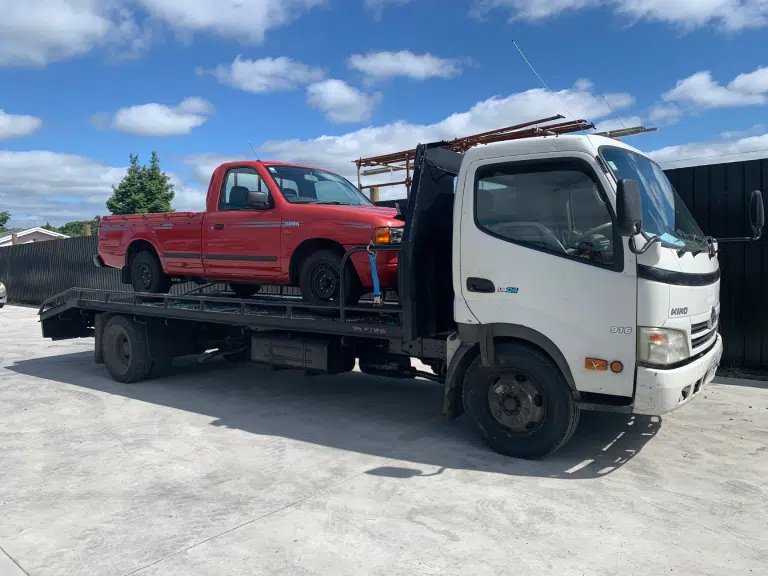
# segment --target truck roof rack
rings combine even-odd
[[[455,152],[463,153],[475,146],[484,144],[528,138],[560,135],[595,128],[594,124],[582,119],[556,123],[552,123],[566,118],[560,114],[546,118],[539,119],[451,140],[443,143],[439,147]],[[358,186],[359,190],[389,186],[404,185],[410,189],[411,181],[412,163],[416,155],[416,148],[394,153],[366,158],[360,158],[353,161],[357,165],[358,177]],[[396,182],[384,183],[363,186],[361,182],[361,176],[368,176],[393,172],[396,171],[405,171],[406,175],[404,180]]]

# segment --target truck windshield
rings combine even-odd
[[[330,172],[309,168],[281,165],[265,165],[270,173],[285,199],[289,202],[294,203],[338,204],[344,205],[371,206],[372,204],[363,194],[346,179]]]
[[[650,235],[655,235],[659,237],[663,245],[681,250],[699,251],[707,247],[706,237],[661,168],[654,162],[646,157],[628,150],[616,147],[604,146],[600,148],[601,156],[617,179],[631,179],[638,182],[641,196],[643,215],[642,229]]]

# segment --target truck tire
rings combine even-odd
[[[573,398],[572,392],[561,372],[554,362],[538,349],[524,344],[512,342],[500,342],[495,345],[496,361],[494,367],[483,367],[479,355],[473,361],[466,373],[463,386],[463,396],[465,410],[484,439],[492,449],[504,455],[519,458],[539,458],[555,452],[571,438],[578,424],[580,411]]]
[[[258,293],[261,287],[260,285],[248,284],[229,284],[231,291],[239,298],[248,298]]]
[[[302,263],[299,276],[299,285],[302,298],[307,302],[313,305],[321,305],[338,304],[340,295],[340,275],[342,255],[335,251],[324,249],[310,254]],[[355,305],[359,300],[360,296],[359,281],[351,263],[345,276],[345,299],[347,305]]]
[[[149,343],[144,326],[138,324],[123,316],[113,316],[107,321],[101,341],[104,363],[112,378],[121,383],[133,383],[145,379],[153,367]]]
[[[167,293],[171,285],[170,279],[164,273],[160,261],[154,253],[148,250],[144,250],[137,253],[131,262],[130,267],[131,286],[135,292],[152,293],[156,294]]]

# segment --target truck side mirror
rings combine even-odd
[[[617,227],[621,236],[633,236],[640,233],[642,226],[642,205],[639,188],[637,181],[629,179],[620,179],[617,185]]]
[[[753,237],[755,240],[759,239],[762,235],[765,219],[764,204],[761,190],[754,190],[751,194],[749,206],[749,216]]]
[[[246,207],[253,209],[267,209],[270,207],[268,194],[265,192],[253,191],[249,191],[246,197]]]

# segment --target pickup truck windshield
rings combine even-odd
[[[706,237],[661,168],[657,164],[646,157],[625,149],[603,145],[600,149],[601,156],[617,179],[631,179],[638,182],[642,202],[643,218],[642,227],[647,234],[658,236],[664,246],[684,250],[696,251],[705,249],[707,245]]]
[[[280,165],[265,165],[287,201],[293,203],[304,203],[337,204],[363,206],[371,206],[372,204],[361,192],[348,181],[341,176],[325,171],[301,167]]]

